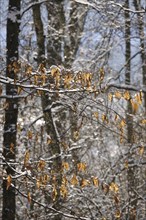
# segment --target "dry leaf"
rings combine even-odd
[[[41,63],[38,68],[38,72],[39,70],[42,74],[43,76],[46,72],[46,71],[45,67],[43,63]]]
[[[126,121],[125,120],[121,120],[120,125],[120,127],[125,127],[126,125]]]
[[[127,170],[129,166],[129,165],[127,160],[126,160],[124,165]]]
[[[108,185],[105,183],[102,184],[102,189],[106,195],[109,191],[109,185]]]
[[[46,163],[44,160],[40,160],[38,163],[37,167],[38,169],[38,171],[43,171],[45,167]]]
[[[36,185],[38,189],[40,188],[41,184],[39,179],[37,179]]]
[[[115,214],[115,218],[120,218],[121,216],[121,214],[120,210],[116,210]]]
[[[71,183],[73,186],[78,185],[78,180],[75,174],[73,174],[73,177],[71,179]]]
[[[108,119],[106,115],[104,113],[102,116],[102,121],[108,123]]]
[[[86,179],[82,179],[81,182],[81,184],[80,184],[82,188],[88,186],[90,183],[90,181]]]
[[[18,95],[23,91],[23,88],[18,86],[18,87],[17,91]]]
[[[81,163],[83,162],[79,163],[78,162],[77,167],[78,171],[80,171],[84,172],[85,171],[87,167],[86,163]]]
[[[120,142],[122,145],[123,141],[123,136],[121,134],[120,138]]]
[[[69,89],[71,85],[71,83],[73,79],[71,73],[69,73],[65,76],[64,80],[64,84],[65,88]]]
[[[144,153],[144,146],[139,147],[139,150],[138,151],[141,157]]]
[[[18,61],[14,61],[12,64],[13,70],[16,75],[20,70],[20,62]]]
[[[33,135],[32,131],[29,130],[27,133],[28,138],[31,139],[32,139]]]
[[[60,75],[61,71],[60,68],[54,65],[53,64],[50,68],[51,73],[52,77],[56,77],[56,75]]]
[[[114,100],[113,99],[113,96],[110,92],[108,95],[109,102],[110,101]]]
[[[73,138],[76,140],[80,139],[79,138],[79,132],[77,131],[76,130],[73,134]]]
[[[94,114],[93,114],[96,119],[98,119],[98,112],[94,112]]]
[[[48,174],[44,174],[43,177],[43,184],[46,185],[49,180],[50,179]]]
[[[114,197],[115,204],[119,204],[120,200],[118,196],[116,194]]]
[[[69,170],[69,164],[66,162],[62,162],[62,168],[66,170]]]
[[[92,181],[94,186],[99,186],[99,181],[97,177],[92,177]]]
[[[142,119],[141,122],[142,124],[146,124],[146,119]]]
[[[27,197],[29,203],[31,203],[31,195],[29,191]]]
[[[68,191],[65,185],[62,184],[60,188],[60,193],[63,198],[66,198],[68,194]]]
[[[30,157],[30,155],[29,150],[26,150],[24,158],[24,166],[27,167]]]
[[[131,99],[130,101],[132,106],[133,114],[136,114],[138,110],[139,106],[139,104],[135,102]]]
[[[8,110],[9,106],[9,103],[7,102],[5,102],[3,106],[4,109],[7,110]]]
[[[109,187],[110,190],[115,192],[116,194],[119,190],[118,185],[116,183],[112,182]]]
[[[116,122],[119,118],[120,117],[116,114],[114,118],[114,119]]]
[[[63,141],[62,143],[61,141],[62,146],[64,150],[67,150],[68,146],[68,144],[67,143]]]
[[[135,99],[140,106],[142,103],[142,93],[141,92],[135,95]]]
[[[124,99],[128,101],[128,99],[129,101],[131,97],[129,91],[125,91],[123,95]]]
[[[53,201],[55,201],[57,197],[58,194],[56,188],[54,184],[52,192],[52,197]]]
[[[118,91],[117,91],[114,93],[115,97],[115,98],[120,99],[122,96],[120,92]]]
[[[12,142],[10,145],[10,150],[13,155],[14,153],[14,144]]]
[[[100,76],[100,81],[103,81],[105,73],[103,68],[100,68],[99,74]]]
[[[12,181],[12,177],[9,175],[8,174],[7,181],[7,189],[6,187],[7,191],[11,185]]]
[[[67,186],[68,182],[67,178],[65,177],[67,176],[63,176],[62,179],[62,184],[66,186]]]
[[[32,66],[28,65],[26,65],[25,69],[26,75],[30,75],[31,74],[33,69],[32,70]]]

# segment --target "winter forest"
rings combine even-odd
[[[0,219],[5,220],[134,220],[146,220],[146,215],[146,4],[145,0],[8,0],[0,0],[0,185]]]

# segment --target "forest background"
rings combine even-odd
[[[6,1],[0,0],[0,114],[1,122],[0,145],[0,179],[2,187],[0,200],[1,216],[2,220],[26,219],[67,220],[71,219],[94,220],[118,219],[141,220],[146,219],[146,5],[145,0],[117,0],[111,1],[89,0],[55,0],[45,1],[12,0]]]

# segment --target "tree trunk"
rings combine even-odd
[[[141,54],[142,68],[143,84],[145,87],[146,85],[146,42],[145,38],[146,36],[144,30],[146,24],[145,23],[145,14],[143,13],[137,13],[138,25],[140,41]],[[134,0],[134,5],[136,10],[138,11],[142,11],[142,6],[140,5],[142,5],[140,0]],[[142,94],[144,95],[144,101],[145,113],[146,111],[146,93]]]
[[[60,155],[61,151],[60,150],[60,144],[58,139],[57,132],[54,122],[52,110],[51,107],[49,110],[48,106],[51,106],[53,102],[56,98],[47,93],[43,92],[41,99],[42,103],[42,108],[44,113],[44,117],[46,126],[46,131],[49,136],[50,136],[51,142],[49,145],[51,155],[54,156]],[[44,34],[43,23],[41,17],[40,5],[37,4],[33,6],[33,16],[36,33],[37,38],[38,54],[38,65],[42,65],[45,67],[46,64],[44,59],[45,51],[45,43]],[[52,168],[52,173],[53,171],[55,178],[56,176],[56,182],[55,189],[57,193],[57,195],[54,204],[54,209],[55,207],[58,211],[59,210],[60,204],[60,188],[62,180],[62,172],[61,174],[62,161],[60,156],[58,156],[54,161]],[[54,220],[56,219],[57,220],[61,219],[61,216],[58,214],[53,217]],[[52,199],[50,197],[48,201],[48,195],[47,197],[48,203],[51,203]]]
[[[85,5],[83,8],[83,5],[71,0],[70,3],[70,10],[68,22],[66,25],[66,28],[64,32],[64,62],[67,68],[71,68],[72,65],[76,57],[77,52],[79,47],[81,38],[82,38],[82,34],[84,29],[85,20],[87,13],[87,8]]]
[[[48,60],[48,65],[50,66],[56,64],[60,65],[64,65],[66,69],[67,68],[71,69],[73,62],[75,59],[80,43],[81,37],[83,32],[85,19],[86,17],[86,12],[87,10],[85,5],[84,9],[82,6],[83,5],[71,0],[69,1],[68,18],[66,18],[66,14],[65,10],[66,4],[64,7],[64,1],[51,0],[47,5],[48,13],[48,19],[50,28],[48,30],[48,40],[47,44]],[[74,139],[73,135],[76,130],[77,132],[77,111],[76,113],[71,110],[69,110],[70,119],[71,117],[70,123],[71,129],[70,133],[72,141]],[[66,117],[66,113],[62,114],[64,118],[61,118],[61,120],[65,121],[67,116]],[[63,132],[64,126],[62,126],[62,122],[61,121],[59,126]],[[64,111],[63,109],[62,112]]]
[[[52,0],[47,3],[48,15],[48,22],[49,24],[47,40],[47,64],[49,67],[53,65],[63,65],[70,68],[73,61],[75,57],[76,52],[78,48],[80,39],[79,37],[83,29],[84,22],[81,29],[81,24],[77,25],[77,16],[74,11],[78,8],[78,4],[76,4],[76,9],[75,7],[75,3],[71,2],[74,6],[71,10],[70,14],[72,17],[68,20],[70,20],[68,30],[66,26],[66,21],[64,7],[64,1]],[[53,119],[53,114],[52,109],[47,108],[60,98],[55,94],[51,95],[45,92],[42,96],[42,108],[44,113],[44,117],[46,126],[46,131],[48,135],[49,135],[51,139],[51,143],[49,145],[51,155],[58,155],[61,153],[60,144],[60,139],[58,139],[58,131],[64,131],[63,123],[65,123],[66,117],[66,112],[63,106],[61,114],[58,111],[57,113],[59,120],[55,125]],[[37,37],[38,55],[38,66],[43,62],[40,58],[45,52],[45,42],[42,36],[44,35],[43,24],[41,18],[41,13],[39,4],[33,7],[33,15],[35,28]],[[62,161],[60,156],[54,160],[53,172],[56,173],[58,186],[57,187],[57,198],[54,203],[54,207],[59,211],[62,203],[60,195],[60,191],[59,189],[61,185],[62,181],[61,169]],[[57,220],[62,219],[61,215],[57,215],[52,218]],[[67,47],[66,41],[66,37],[69,38],[69,43]],[[72,127],[76,127],[76,122],[74,121]],[[74,24],[75,20],[76,18],[76,24]]]
[[[11,96],[13,97],[11,98],[6,98],[5,117],[4,131],[3,138],[4,138],[3,143],[3,155],[5,159],[4,164],[5,162],[4,169],[7,173],[9,177],[15,175],[15,170],[14,172],[15,166],[12,164],[15,163],[16,153],[16,137],[17,127],[18,105],[18,99],[14,98],[17,93],[17,88],[14,86],[10,84],[6,85],[6,95]],[[14,1],[16,0],[10,0],[9,3],[8,15],[7,24],[7,55],[6,60],[7,64],[6,73],[6,77],[8,77],[12,79],[16,79],[17,77],[18,65],[18,47],[19,41],[18,36],[19,36],[20,14],[20,0]],[[8,186],[7,181],[7,179],[3,179],[3,202],[2,219],[5,220],[14,220],[15,218],[16,207],[15,202],[15,188],[12,186]],[[14,15],[16,14],[16,18],[17,19],[13,20],[12,19],[9,15]],[[13,180],[12,182],[15,187],[15,181]],[[12,163],[9,166],[8,163]]]
[[[131,220],[135,220],[136,218],[136,213],[137,199],[135,198],[135,194],[133,189],[136,189],[135,176],[135,170],[132,166],[134,163],[132,156],[130,155],[129,156],[129,166],[127,172],[128,182],[128,186],[129,204],[127,214],[127,219]],[[126,43],[125,47],[126,68],[125,77],[125,83],[129,85],[131,82],[131,74],[130,76],[131,70],[131,60],[130,62],[131,54],[131,21],[130,12],[127,10],[125,10],[125,39]],[[128,144],[130,145],[129,150],[129,154],[130,154],[130,150],[130,148],[133,143],[134,139],[133,140],[134,135],[133,130],[133,118],[132,113],[133,115],[132,106],[130,100],[130,98],[127,102],[127,112],[126,116],[127,128],[127,136]],[[130,7],[130,2],[131,1],[127,0],[125,2],[125,6],[128,10]]]
[[[146,24],[145,15],[144,13],[137,13],[138,28],[139,32],[140,43],[141,53],[142,70],[143,81],[143,85],[146,86],[146,36],[144,30]],[[141,0],[134,0],[133,3],[135,7],[136,12],[137,11],[141,11],[142,9],[142,5]],[[146,115],[146,93],[143,94],[144,100],[144,109]],[[144,197],[146,198],[146,182],[145,180],[145,185],[143,189],[142,189],[144,193]],[[145,204],[145,208],[144,206],[145,212],[145,219],[146,217],[146,202]],[[146,168],[144,168],[145,178],[146,180]],[[146,137],[145,140],[146,142]],[[145,152],[144,154],[146,154]],[[146,156],[145,157],[146,159]]]
[[[58,65],[62,64],[63,48],[63,41],[65,24],[64,7],[64,1],[50,0],[47,5],[48,15],[48,21],[49,25],[48,34],[47,45],[47,49],[48,63],[49,67],[52,65]]]

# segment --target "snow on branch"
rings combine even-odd
[[[109,88],[113,87],[119,89],[123,89],[127,90],[136,91],[136,92],[140,91],[144,93],[146,93],[146,86],[142,86],[144,87],[140,86],[137,87],[137,86],[123,84],[111,83],[109,84],[107,84],[107,88]]]
[[[40,5],[49,1],[45,0],[43,1],[35,2],[31,3],[26,9],[25,8],[21,14],[21,16],[22,18],[24,14],[28,11],[34,6],[36,5]]]

